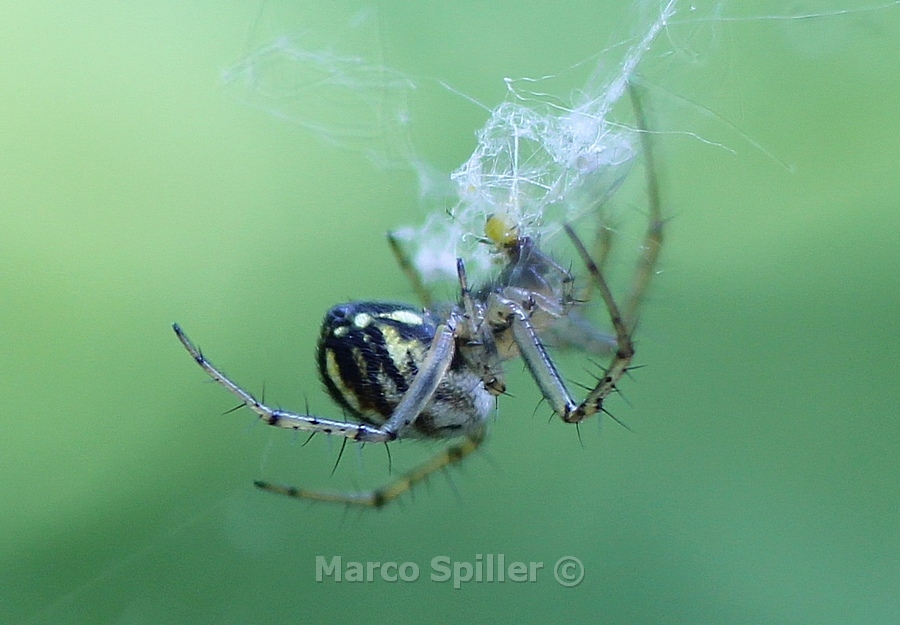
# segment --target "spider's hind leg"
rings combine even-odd
[[[365,491],[343,492],[317,491],[259,481],[253,482],[257,487],[263,490],[292,497],[367,507],[379,508],[391,502],[421,483],[425,482],[435,473],[460,463],[467,457],[476,451],[485,438],[486,428],[482,427],[459,442],[449,446],[425,462],[380,488]]]

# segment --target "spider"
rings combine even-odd
[[[199,366],[269,426],[332,435],[359,443],[387,443],[406,438],[455,440],[430,460],[379,488],[358,492],[325,492],[258,481],[253,484],[264,490],[293,497],[381,508],[436,472],[461,462],[481,445],[498,397],[506,392],[503,364],[519,356],[554,413],[567,423],[577,424],[605,409],[603,404],[631,365],[635,351],[632,337],[637,311],[653,273],[663,240],[663,222],[648,133],[641,132],[650,209],[648,222],[631,292],[623,308],[615,301],[603,273],[603,260],[596,263],[570,225],[564,227],[609,315],[613,337],[589,328],[577,313],[573,274],[544,253],[535,239],[520,234],[516,225],[502,215],[490,216],[485,226],[485,243],[493,245],[504,266],[494,280],[470,290],[463,259],[457,259],[458,303],[442,307],[433,305],[431,295],[397,239],[389,233],[390,247],[424,306],[356,301],[335,306],[325,314],[317,349],[318,370],[325,387],[334,401],[357,420],[350,422],[272,408],[235,383],[205,357],[177,323],[173,331]],[[573,398],[542,342],[541,335],[551,335],[559,341],[573,343],[599,339],[613,354],[607,368],[580,403]],[[642,107],[632,88],[631,98],[640,130],[646,127]],[[601,237],[600,259],[606,259],[609,241]]]

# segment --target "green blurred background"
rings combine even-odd
[[[411,173],[379,170],[358,154],[337,149],[227,96],[219,80],[221,69],[240,58],[260,4],[232,2],[6,2],[0,13],[0,374],[4,423],[0,454],[0,623],[62,623],[515,622],[690,623],[897,623],[900,616],[900,442],[897,342],[900,305],[900,6],[807,20],[703,21],[712,15],[755,17],[786,13],[779,3],[683,10],[663,45],[674,51],[648,100],[659,135],[660,171],[670,224],[663,266],[641,321],[638,360],[645,364],[612,408],[635,432],[608,423],[575,432],[534,409],[539,393],[517,367],[486,450],[450,476],[459,494],[443,478],[382,512],[361,514],[257,493],[250,482],[260,477],[314,486],[347,486],[384,473],[384,450],[349,451],[332,479],[337,445],[258,427],[246,411],[221,417],[231,400],[193,365],[168,328],[175,319],[235,378],[281,405],[337,415],[316,381],[312,354],[322,312],[335,302],[361,298],[410,299],[382,238],[383,231],[423,216]],[[438,77],[488,106],[504,98],[503,76],[536,76],[560,70],[640,30],[641,14],[622,2],[379,4],[383,60],[415,76]],[[434,89],[412,108],[416,143],[430,161],[446,172],[466,159],[486,112],[449,93]],[[460,589],[426,579],[432,556],[471,561],[487,552],[546,565],[536,584],[470,584]],[[315,583],[315,556],[417,563],[424,573],[417,583]],[[576,589],[556,585],[550,568],[566,554],[582,560],[586,577]],[[352,7],[298,7],[319,28],[347,21]],[[849,2],[791,5],[791,14],[871,7]],[[408,466],[421,457],[421,446],[406,443],[394,450],[394,466]],[[682,132],[726,145],[719,149]]]

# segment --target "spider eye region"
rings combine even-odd
[[[318,347],[318,362],[320,376],[328,392],[337,403],[354,415],[374,423],[383,423],[390,415],[408,388],[434,337],[435,328],[419,310],[400,304],[365,302],[350,302],[333,307],[326,315],[322,325]]]

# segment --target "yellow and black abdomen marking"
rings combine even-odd
[[[402,304],[363,302],[350,302],[333,307],[325,316],[318,345],[318,362],[321,379],[332,398],[347,411],[361,420],[376,426],[383,425],[390,417],[408,389],[425,358],[434,338],[436,324],[419,310]],[[480,377],[459,358],[454,358],[449,370],[438,386],[434,394],[403,436],[448,437],[467,435],[481,428],[494,406],[494,398],[485,388]]]
[[[318,361],[320,374],[326,388],[337,403],[354,415],[372,424],[380,425],[386,421],[407,390],[434,338],[435,326],[424,318],[421,312],[405,305],[385,303],[353,302],[334,306],[325,316],[318,346]]]

